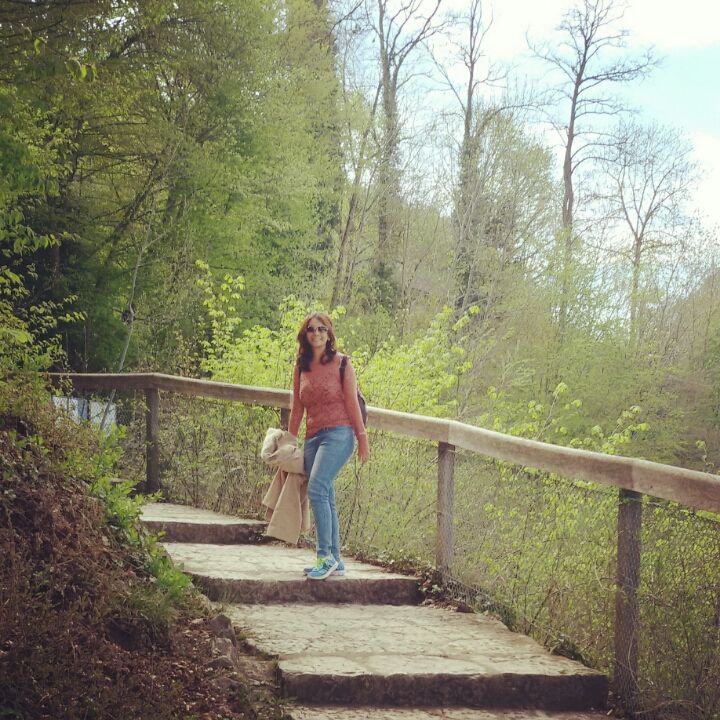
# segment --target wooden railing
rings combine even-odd
[[[453,561],[454,533],[453,514],[455,449],[459,448],[497,459],[569,477],[618,487],[616,606],[614,642],[616,684],[631,694],[637,678],[638,589],[640,574],[640,533],[642,518],[642,494],[671,501],[693,508],[720,514],[720,477],[705,473],[632,458],[620,457],[559,446],[506,435],[452,420],[421,416],[368,406],[368,423],[371,427],[438,443],[436,568],[443,577],[450,577]],[[76,390],[144,391],[146,396],[146,466],[148,491],[159,489],[158,407],[160,391],[227,400],[278,408],[286,425],[291,404],[290,391],[231,384],[152,373],[144,374],[84,374],[52,375],[53,382],[70,381]],[[632,704],[632,697],[625,697],[626,701]]]

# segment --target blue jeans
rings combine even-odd
[[[327,557],[332,554],[336,560],[340,561],[340,539],[338,517],[336,508],[334,482],[339,472],[349,459],[353,451],[355,442],[353,429],[349,426],[337,426],[323,429],[304,443],[304,466],[308,481],[308,495],[315,519],[317,545],[316,543],[317,557]]]

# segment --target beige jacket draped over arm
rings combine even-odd
[[[307,495],[307,479],[304,473],[303,452],[298,448],[296,437],[290,433],[281,429],[271,428],[266,433],[261,452],[261,458],[272,467],[276,467],[277,471],[269,488],[262,500],[262,504],[266,509],[265,515],[269,523],[265,534],[292,544],[297,544],[301,532],[307,531],[310,527],[309,510],[309,503]]]

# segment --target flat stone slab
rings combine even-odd
[[[532,639],[509,631],[502,623],[486,616],[420,606],[295,604],[229,606],[227,613],[242,630],[248,643],[258,650],[278,657],[282,693],[313,704],[380,705],[411,707],[520,708],[567,711],[586,711],[606,706],[607,677],[566,658],[551,655]]]
[[[275,543],[259,545],[229,545],[174,543],[164,543],[165,548],[174,562],[190,574],[211,600],[240,603],[327,602],[352,603],[415,604],[420,599],[417,578],[387,572],[381,568],[344,558],[347,573],[342,577],[334,575],[323,581],[307,580],[302,572],[304,567],[315,564],[314,551]]]
[[[265,541],[263,534],[268,523],[257,520],[250,520],[182,505],[166,503],[149,503],[142,508],[141,521],[151,532],[164,532],[163,540],[173,542],[231,544],[236,543],[256,543]]]
[[[400,708],[388,706],[380,707],[362,707],[348,708],[332,706],[312,707],[307,706],[290,708],[292,720],[607,720],[605,713],[563,712],[547,712],[539,710],[487,710],[472,708]]]

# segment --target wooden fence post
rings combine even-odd
[[[436,566],[442,578],[450,575],[452,568],[454,549],[454,525],[453,518],[455,446],[444,442],[439,442],[438,447],[437,515]]]
[[[288,430],[289,424],[290,413],[290,409],[286,408],[281,408],[280,414],[281,428],[284,430]]]
[[[160,490],[159,466],[159,440],[158,436],[159,390],[155,388],[149,388],[145,390],[146,404],[146,484],[145,492],[150,493],[155,492]]]
[[[638,589],[640,580],[641,545],[640,538],[642,519],[642,497],[640,493],[622,488],[619,492],[619,500],[617,522],[617,567],[615,613],[614,654],[614,681],[615,689],[627,709],[632,712],[637,709],[639,689],[638,684],[638,657],[639,611]]]

